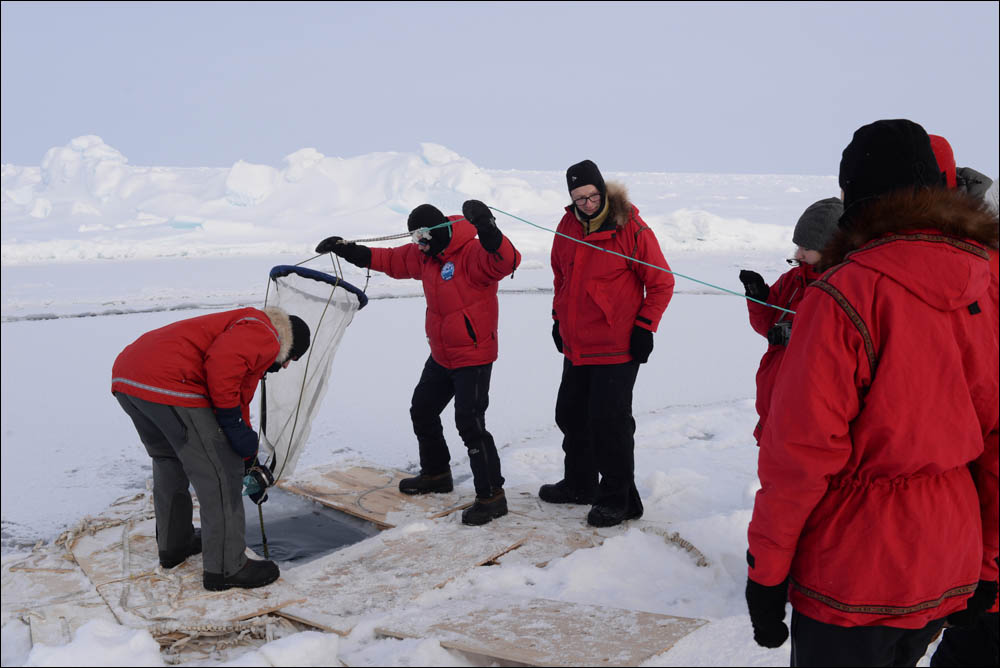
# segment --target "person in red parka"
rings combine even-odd
[[[182,320],[144,334],[118,354],[112,369],[112,393],[129,416],[153,462],[153,494],[159,556],[162,567],[170,568],[203,551],[203,586],[212,591],[265,586],[278,578],[280,569],[272,561],[247,559],[242,491],[245,475],[256,481],[261,490],[249,495],[258,505],[267,500],[266,487],[274,481],[268,468],[257,463],[258,439],[249,422],[249,405],[264,374],[285,368],[309,349],[310,331],[305,321],[278,308],[259,309],[250,307]],[[201,531],[192,527],[192,501],[188,487],[193,485],[200,503]]]
[[[431,351],[412,397],[410,413],[419,448],[420,474],[400,481],[399,490],[406,494],[445,493],[453,490],[449,453],[439,415],[454,397],[456,427],[468,451],[476,494],[474,505],[462,512],[462,523],[479,526],[508,513],[500,462],[494,440],[485,424],[492,364],[498,358],[498,281],[514,272],[520,262],[520,253],[497,227],[490,209],[477,199],[464,202],[462,215],[447,216],[430,204],[419,205],[410,213],[407,223],[415,242],[391,249],[373,248],[346,242],[340,237],[329,237],[316,246],[316,253],[331,252],[360,267],[381,271],[394,278],[421,280],[427,304],[425,328]]]
[[[742,269],[739,275],[747,296],[758,301],[747,300],[750,323],[753,329],[768,340],[768,348],[761,360],[756,377],[756,407],[759,419],[754,431],[754,440],[759,441],[769,408],[772,389],[790,335],[794,314],[805,293],[805,287],[821,275],[813,267],[820,259],[820,253],[832,235],[843,212],[843,202],[838,198],[828,198],[811,204],[799,218],[793,232],[793,242],[797,247],[794,258],[798,265],[781,276],[769,287],[759,273]],[[780,311],[759,302],[781,307]]]
[[[635,421],[632,414],[632,394],[640,363],[646,363],[653,348],[653,335],[673,294],[674,280],[654,234],[643,221],[623,186],[613,183],[606,184],[596,164],[587,159],[567,169],[567,186],[572,200],[558,226],[551,253],[554,287],[552,335],[557,349],[564,357],[562,377],[556,404],[556,422],[563,434],[564,476],[558,483],[542,485],[538,495],[545,502],[593,504],[586,521],[593,526],[612,526],[642,516],[643,506],[634,481],[634,443]]]
[[[1000,433],[996,333],[1000,308],[991,292],[988,249],[997,249],[997,219],[981,202],[944,188],[926,131],[909,120],[885,120],[861,127],[843,153],[839,171],[846,213],[820,264],[827,271],[806,289],[774,389],[771,408],[760,443],[758,474],[760,481],[749,529],[747,600],[756,642],[766,647],[779,647],[789,635],[784,620],[786,599],[792,603],[792,666],[915,665],[950,614],[979,614],[991,604],[996,591],[998,543],[998,437]]]
[[[953,625],[946,629],[930,661],[931,668],[958,666],[973,666],[996,665],[1000,662],[1000,598],[994,597],[993,605],[986,613],[966,625]],[[986,199],[988,190],[992,185],[992,179],[970,168],[957,168],[952,147],[943,136],[929,135],[938,166],[944,175],[948,188],[966,192],[972,197]],[[998,252],[991,251],[990,269],[992,276],[992,290],[996,296],[998,290]],[[987,206],[992,203],[987,199]]]

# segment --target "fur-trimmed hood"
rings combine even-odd
[[[280,349],[275,362],[281,364],[288,360],[293,341],[293,332],[290,318],[286,311],[278,307],[268,307],[261,309],[268,317],[278,334]]]
[[[633,206],[629,199],[628,193],[626,188],[622,183],[610,181],[606,183],[606,196],[609,208],[608,217],[617,227],[623,227],[628,221],[632,212]],[[573,214],[582,222],[574,204],[570,203],[565,209]]]
[[[924,189],[916,192],[908,190],[891,193],[871,202],[854,214],[848,226],[839,228],[823,252],[817,268],[824,271],[846,260],[865,266],[889,277],[935,308],[947,310],[970,304],[985,291],[989,283],[988,253],[984,249],[998,250],[998,218],[983,201],[960,192],[941,189]]]

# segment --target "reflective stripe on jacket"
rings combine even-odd
[[[230,408],[240,406],[245,420],[249,425],[249,404],[264,373],[276,360],[281,349],[278,332],[266,313],[256,308],[245,308],[186,319],[146,333],[124,349],[115,360],[112,372],[112,391],[123,393],[156,403],[190,407]]]

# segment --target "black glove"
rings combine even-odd
[[[245,474],[244,479],[245,493],[255,504],[260,505],[268,500],[267,488],[274,484],[274,480],[273,475],[269,468],[260,464],[256,457],[245,460]]]
[[[243,420],[241,410],[239,406],[233,408],[223,409],[216,409],[216,417],[220,427],[224,433],[234,451],[244,458],[255,457],[258,450],[258,436]]]
[[[784,644],[789,635],[788,626],[784,623],[785,611],[785,606],[787,599],[788,579],[776,586],[763,586],[748,578],[745,595],[754,632],[754,639],[758,645],[768,648],[777,648]]]
[[[739,279],[744,285],[746,296],[762,301],[766,301],[769,294],[769,287],[766,283],[761,275],[755,272],[747,270],[741,270],[739,274]]]
[[[770,345],[787,345],[790,339],[790,333],[792,322],[787,320],[779,321],[767,331],[767,340]]]
[[[973,596],[968,599],[966,609],[953,613],[947,617],[948,623],[953,626],[970,627],[974,625],[978,618],[991,608],[997,597],[998,591],[998,582],[980,580]]]
[[[485,251],[492,252],[498,250],[502,241],[502,235],[496,225],[494,216],[488,207],[479,200],[468,200],[463,204],[462,209],[463,216],[476,227],[480,243]]]
[[[559,329],[559,324],[558,320],[553,322],[552,335],[553,339],[558,352],[561,353],[563,352],[563,341]]]
[[[634,325],[631,335],[630,346],[630,353],[634,359],[640,363],[646,363],[653,348],[653,332],[637,325]]]
[[[371,262],[371,251],[368,247],[351,242],[352,243],[345,242],[340,236],[332,236],[325,239],[316,246],[315,252],[320,253],[333,253],[341,257],[352,264],[361,268],[366,268],[370,266]]]

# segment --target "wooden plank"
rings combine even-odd
[[[472,570],[479,564],[507,552],[525,536],[499,522],[493,522],[490,529],[464,526],[455,521],[411,525],[375,536],[325,557],[290,570],[284,575],[291,585],[309,596],[307,603],[282,607],[282,613],[305,623],[347,635],[362,616],[391,610],[407,603],[416,597]]]
[[[72,553],[82,569],[94,584],[105,602],[122,624],[136,628],[165,623],[196,626],[230,624],[248,610],[273,610],[290,600],[295,601],[306,597],[280,579],[274,584],[252,590],[232,589],[220,592],[207,592],[202,585],[202,555],[194,555],[174,569],[164,570],[158,566],[158,554],[155,538],[155,520],[150,519],[134,524],[130,523],[97,531],[94,535],[82,536],[74,544]]]
[[[404,495],[398,491],[399,481],[414,474],[371,466],[363,466],[341,469],[332,466],[310,470],[299,474],[295,479],[279,481],[278,486],[287,491],[302,495],[324,505],[372,522],[381,528],[391,528],[407,522],[436,516],[441,517],[471,505],[471,501],[462,502],[460,494],[455,492],[444,494]]]
[[[538,599],[492,600],[475,602],[478,607],[456,606],[422,609],[420,615],[402,614],[375,628],[376,634],[399,638],[435,638],[444,647],[500,660],[540,666],[575,666],[588,665],[633,666],[669,650],[677,641],[706,624],[705,620],[575,603]]]

